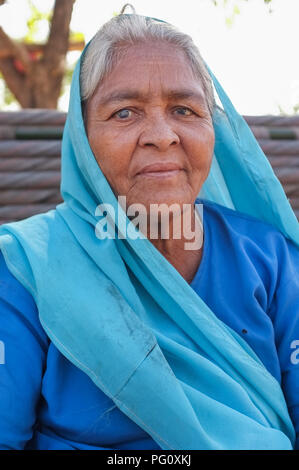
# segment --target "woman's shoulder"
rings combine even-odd
[[[282,232],[269,223],[262,221],[256,217],[237,211],[208,200],[200,199],[197,201],[203,204],[203,218],[206,219],[209,230],[213,231],[215,238],[223,241],[224,249],[237,251],[240,256],[246,257],[246,259],[260,267],[262,266],[272,273],[276,282],[281,278],[286,280],[292,278],[298,278],[299,254],[298,246],[291,240],[284,236]]]
[[[269,223],[261,220],[257,217],[235,210],[214,202],[204,199],[197,199],[198,202],[203,204],[203,216],[206,214],[211,222],[229,230],[234,232],[234,235],[239,237],[245,237],[257,243],[261,246],[265,244],[269,247],[271,246],[271,242],[275,245],[286,245],[299,253],[299,251],[293,242],[284,236],[276,227]]]
[[[250,270],[258,275],[262,280],[267,290],[270,302],[278,288],[283,289],[290,295],[291,290],[298,299],[299,279],[298,273],[299,267],[299,248],[294,242],[287,238],[274,226],[257,218],[201,198],[198,202],[203,204],[203,223],[208,229],[214,252],[213,264],[217,259],[226,260],[229,266],[233,263],[238,267],[239,274],[247,275]]]
[[[49,343],[48,338],[40,322],[36,304],[32,296],[29,292],[15,277],[8,268],[2,252],[0,250],[0,311],[1,323],[0,330],[4,329],[7,330],[10,324],[15,330],[13,334],[17,336],[22,334],[23,329],[29,329],[45,350],[47,348]]]
[[[32,309],[36,309],[36,305],[32,296],[14,276],[10,271],[7,266],[3,253],[0,250],[0,298],[4,300],[8,303],[16,308],[21,308],[26,304],[32,308]]]

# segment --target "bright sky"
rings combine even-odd
[[[131,0],[138,13],[155,17],[168,21],[192,36],[204,58],[227,92],[240,113],[253,115],[262,114],[278,114],[281,108],[284,112],[292,113],[293,107],[299,103],[299,0],[272,0],[272,14],[267,9],[262,0],[236,1],[242,13],[237,16],[232,27],[227,27],[225,19],[230,13],[230,7],[224,8],[221,4],[223,0],[219,0],[220,6],[215,7],[210,0]],[[119,12],[125,1],[121,0],[77,0],[74,6],[71,28],[75,31],[83,32],[87,41],[92,37],[102,24],[111,18],[114,12]],[[26,8],[26,0],[8,0],[8,5],[1,7],[0,25],[10,34],[15,37],[20,37],[26,34],[26,19],[28,12]],[[33,0],[38,7],[45,10],[53,5],[53,0]],[[68,97],[64,96],[60,103],[60,108],[67,109]],[[233,4],[233,0],[229,0],[228,5]]]

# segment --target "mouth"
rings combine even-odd
[[[159,163],[153,164],[146,166],[139,171],[137,172],[136,176],[140,176],[150,178],[168,178],[179,175],[182,171],[184,171],[182,167],[180,165],[172,163],[166,163],[162,162],[164,163]]]

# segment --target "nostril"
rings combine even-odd
[[[142,147],[146,147],[150,146],[151,148],[154,147],[165,150],[166,149],[173,145],[176,145],[180,143],[179,137],[173,132],[171,133],[164,129],[160,128],[157,133],[157,129],[154,133],[153,131],[149,132],[149,129],[145,130],[140,136],[138,142]]]

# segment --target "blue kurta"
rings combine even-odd
[[[80,370],[61,354],[50,340],[39,322],[37,309],[32,297],[8,270],[0,253],[0,337],[5,349],[5,364],[0,364],[0,449],[8,449],[160,449],[157,443],[142,429],[121,412],[107,396]],[[299,345],[299,304],[299,250],[273,227],[254,218],[204,200],[204,243],[202,260],[191,286],[218,317],[247,341],[269,371],[281,384],[297,434],[296,448],[299,448]],[[152,327],[160,346],[170,366],[175,369],[175,361],[180,360],[171,354],[171,342],[175,342],[181,349],[183,359],[186,354],[195,354],[199,352],[194,342],[165,314],[164,318],[151,316],[143,319]],[[148,295],[128,268],[129,273],[146,309]],[[220,386],[215,382],[211,387]],[[184,381],[183,375],[179,380]]]

